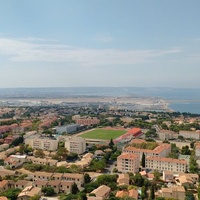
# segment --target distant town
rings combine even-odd
[[[125,97],[69,97],[71,98],[35,99],[0,99],[0,199],[23,200],[52,199],[70,200],[74,199],[81,200],[157,200],[196,199],[200,198],[199,176],[200,172],[200,114],[174,112],[167,107],[167,103],[163,99],[157,98]]]

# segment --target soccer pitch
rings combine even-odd
[[[91,139],[95,139],[110,140],[111,138],[113,139],[117,138],[127,132],[126,130],[112,130],[100,129],[96,129],[94,130],[93,130],[89,132],[81,134],[80,137]]]

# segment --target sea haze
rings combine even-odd
[[[152,88],[144,87],[64,87],[60,88],[0,88],[0,98],[58,98],[80,96],[95,96],[110,97],[108,96],[115,97],[131,96],[148,97],[157,97],[162,98],[170,102],[169,107],[175,111],[186,112],[196,113],[200,114],[200,88],[194,88],[190,89],[186,88],[161,88],[157,87]]]

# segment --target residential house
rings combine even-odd
[[[129,181],[130,179],[128,174],[119,174],[117,181],[117,182],[119,186],[122,185],[129,185]]]
[[[53,174],[54,173],[40,172],[35,172],[34,175],[34,180],[46,180],[46,181],[50,180]]]
[[[18,188],[23,190],[25,188],[29,186],[32,186],[32,182],[31,181],[23,180],[17,180],[19,181],[15,182],[15,188]]]
[[[49,186],[53,188],[56,193],[59,193],[60,189],[60,187],[61,181],[59,180],[50,180],[49,182],[48,180],[47,187]]]
[[[76,183],[78,187],[81,187],[84,183],[84,175],[82,174],[66,173],[64,173],[62,178],[63,182],[64,180],[67,181],[71,181]]]
[[[42,188],[47,186],[48,181],[46,180],[36,180],[33,184],[35,187]]]
[[[4,160],[4,165],[7,167],[11,167],[9,168],[14,169],[24,164],[26,161],[27,156],[25,155],[12,155],[8,157]]]
[[[9,181],[7,180],[3,180],[1,181],[0,182],[0,192],[3,192],[9,189]]]
[[[99,186],[96,190],[95,188],[90,194],[94,194],[96,196],[88,196],[88,200],[102,200],[106,199],[109,195],[111,191],[111,188],[105,185],[103,185]]]
[[[175,181],[174,176],[174,175],[173,171],[165,171],[167,170],[163,171],[163,180],[167,182],[174,182]]]
[[[60,192],[68,194],[69,193],[71,193],[72,185],[74,182],[70,181],[61,181],[60,186]]]
[[[136,200],[137,200],[139,195],[137,190],[135,189],[130,189],[132,190],[124,191],[125,190],[117,191],[117,192],[115,196],[121,198],[126,197],[130,197],[135,199]]]
[[[167,198],[181,199],[179,200],[185,199],[185,188],[182,186],[171,186],[173,187],[166,188],[162,188],[162,189],[158,191],[157,196]]]
[[[30,186],[26,187],[26,188],[22,190],[22,192],[18,195],[17,200],[28,200],[35,195],[41,195],[41,188],[33,187],[34,186]]]

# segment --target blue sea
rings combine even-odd
[[[175,103],[171,103],[168,107],[173,110],[179,112],[187,112],[196,114],[200,114],[200,102],[177,102]]]

